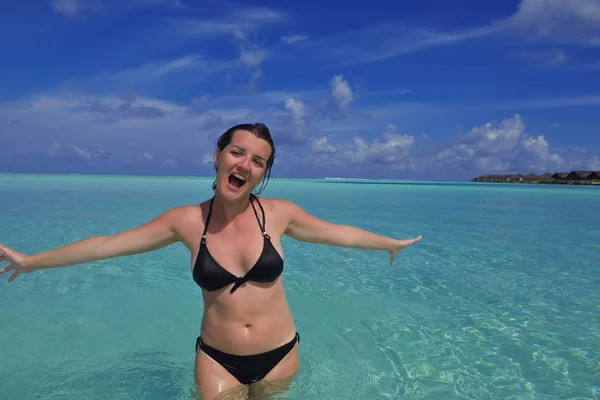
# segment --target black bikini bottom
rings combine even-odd
[[[196,341],[196,351],[199,346],[202,351],[221,365],[241,383],[246,384],[254,383],[260,381],[292,350],[296,342],[300,343],[300,337],[297,332],[295,337],[288,343],[269,351],[263,353],[252,355],[234,355],[223,352],[212,347],[203,342],[200,336]]]

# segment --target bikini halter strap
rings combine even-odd
[[[251,194],[250,197],[250,202],[254,211],[255,215],[263,236],[268,239],[270,238],[266,231],[266,215],[263,206],[255,195]],[[204,229],[202,236],[202,242],[206,243],[206,236],[212,213],[213,204],[214,200],[214,195],[210,202],[209,209]],[[262,224],[257,211],[254,205],[254,198],[259,206],[261,210],[262,216]]]

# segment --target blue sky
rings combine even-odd
[[[170,0],[13,0],[0,4],[0,147],[4,150],[0,162],[0,172],[58,172],[193,175],[210,175],[216,138],[229,127],[240,122],[262,122],[270,126],[278,149],[272,176],[303,177],[341,176],[411,179],[467,179],[483,173],[567,171],[574,169],[600,169],[600,13],[600,0],[531,0],[386,2],[382,1],[252,2]]]

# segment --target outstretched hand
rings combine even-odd
[[[23,273],[31,272],[26,270],[25,263],[26,255],[13,250],[1,244],[0,245],[0,265],[8,261],[9,265],[3,268],[0,268],[0,275],[7,273],[12,271],[12,275],[8,278],[8,282],[12,282],[18,276]]]
[[[405,248],[420,241],[422,237],[421,235],[418,236],[411,239],[399,240],[398,240],[396,244],[396,247],[390,250],[389,251],[391,257],[390,261],[390,265],[392,265],[397,255]]]

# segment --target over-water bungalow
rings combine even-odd
[[[573,171],[568,174],[568,175],[566,179],[571,180],[589,180],[600,179],[600,171]]]
[[[558,173],[554,173],[552,176],[553,179],[566,180],[570,173],[568,172],[556,172]]]
[[[471,179],[475,182],[489,182],[522,183],[538,183],[551,184],[600,185],[600,171],[573,171],[569,172],[545,173],[541,175],[530,173],[526,175],[520,174],[508,174],[484,175]]]
[[[534,173],[529,173],[523,177],[523,181],[526,182],[551,181],[553,177],[553,174],[549,173],[545,173],[541,175],[538,175]]]
[[[506,174],[500,174],[498,175],[483,175],[479,177],[474,179],[474,181],[481,182],[519,182],[523,180],[523,174],[510,175]]]

